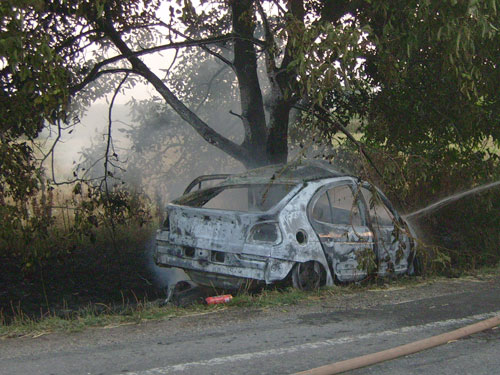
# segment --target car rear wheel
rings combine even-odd
[[[325,278],[325,273],[321,264],[315,261],[309,261],[304,263],[296,263],[292,271],[292,283],[293,287],[302,290],[306,290],[308,291],[317,289],[321,286],[322,282]]]

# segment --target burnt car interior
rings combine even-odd
[[[196,191],[192,193],[185,199],[178,201],[186,206],[207,208],[211,209],[224,210],[247,212],[258,212],[267,211],[273,207],[278,203],[291,191],[294,186],[285,184],[274,184],[272,185],[257,184],[253,185],[226,186],[210,188]]]

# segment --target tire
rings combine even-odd
[[[424,270],[424,266],[422,256],[415,252],[413,255],[408,272],[409,275],[414,276],[422,276]]]
[[[326,274],[321,264],[315,261],[309,261],[304,263],[296,263],[292,271],[292,284],[294,288],[301,290],[307,291],[316,290],[320,288],[324,282]]]

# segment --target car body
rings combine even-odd
[[[271,166],[252,170],[238,175],[201,176],[190,184],[185,194],[167,206],[167,218],[162,228],[157,231],[155,260],[158,266],[182,268],[197,284],[225,289],[237,289],[257,282],[269,284],[290,279],[296,288],[309,289],[324,285],[332,285],[334,281],[345,282],[359,281],[371,274],[382,276],[411,272],[414,255],[414,242],[407,225],[394,209],[388,199],[378,189],[354,176],[333,169],[328,163],[320,161],[303,161],[299,163]],[[201,187],[202,182],[216,179],[221,180],[216,186],[190,191],[195,186]]]

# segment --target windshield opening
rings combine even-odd
[[[213,209],[238,211],[247,212],[258,212],[267,211],[275,206],[293,189],[295,185],[289,184],[256,184],[254,185],[238,185],[217,187],[200,190],[179,199],[176,203],[192,207],[199,207]]]

